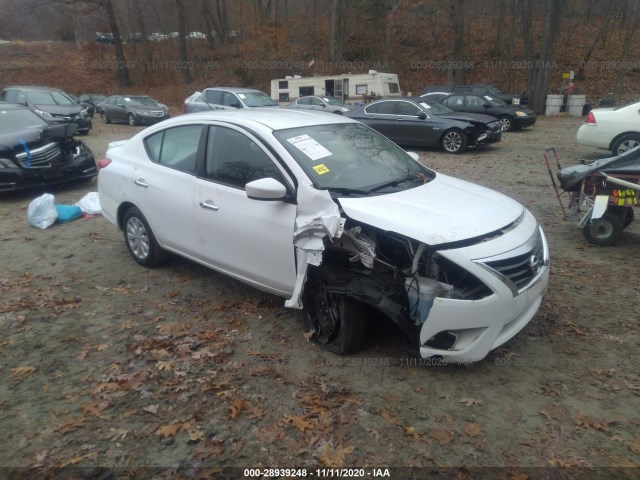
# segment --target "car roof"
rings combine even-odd
[[[272,130],[277,130],[326,124],[357,123],[357,121],[341,116],[326,112],[319,112],[311,110],[300,110],[265,108],[246,109],[198,112],[181,115],[169,121],[161,122],[165,125],[169,122],[184,120],[208,121],[219,120],[249,126],[253,125]]]
[[[232,92],[237,93],[251,93],[256,92],[263,93],[265,92],[255,89],[236,87],[210,87],[205,89],[206,90],[220,90]]]

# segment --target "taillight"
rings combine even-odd
[[[108,166],[112,161],[112,160],[108,158],[104,158],[100,160],[99,160],[97,164],[97,166],[98,170],[99,170]]]
[[[595,117],[596,116],[592,113],[594,112],[589,112],[585,120],[585,123],[590,124],[597,125]]]

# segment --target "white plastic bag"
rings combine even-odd
[[[55,199],[54,195],[46,193],[36,198],[29,203],[27,215],[29,224],[40,229],[45,229],[55,223],[58,217],[57,210],[55,204]]]
[[[102,213],[98,192],[88,192],[82,199],[73,205],[79,206],[84,213],[95,215]]]

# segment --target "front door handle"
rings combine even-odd
[[[217,211],[219,210],[219,207],[214,204],[209,200],[205,201],[203,201],[199,202],[199,205],[203,208],[212,210]]]
[[[136,180],[135,181],[134,183],[139,186],[146,188],[148,187],[148,184],[144,181],[145,180],[141,178]]]

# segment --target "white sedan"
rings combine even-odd
[[[578,129],[577,138],[578,143],[611,151],[616,156],[620,155],[630,149],[640,146],[640,101],[625,106],[614,108],[600,108],[592,110],[587,116],[583,125]]]
[[[445,361],[468,362],[484,359],[488,352],[512,338],[535,316],[548,283],[549,250],[540,225],[525,207],[500,193],[432,171],[419,163],[417,154],[409,154],[371,128],[338,115],[310,111],[255,109],[184,114],[141,131],[129,140],[110,145],[106,158],[99,162],[99,193],[104,216],[124,231],[124,241],[135,261],[146,267],[158,266],[171,251],[286,299],[285,306],[303,310],[306,330],[317,343],[335,353],[346,354],[358,349],[365,337],[368,308],[376,308],[396,323],[422,357],[442,356]]]

